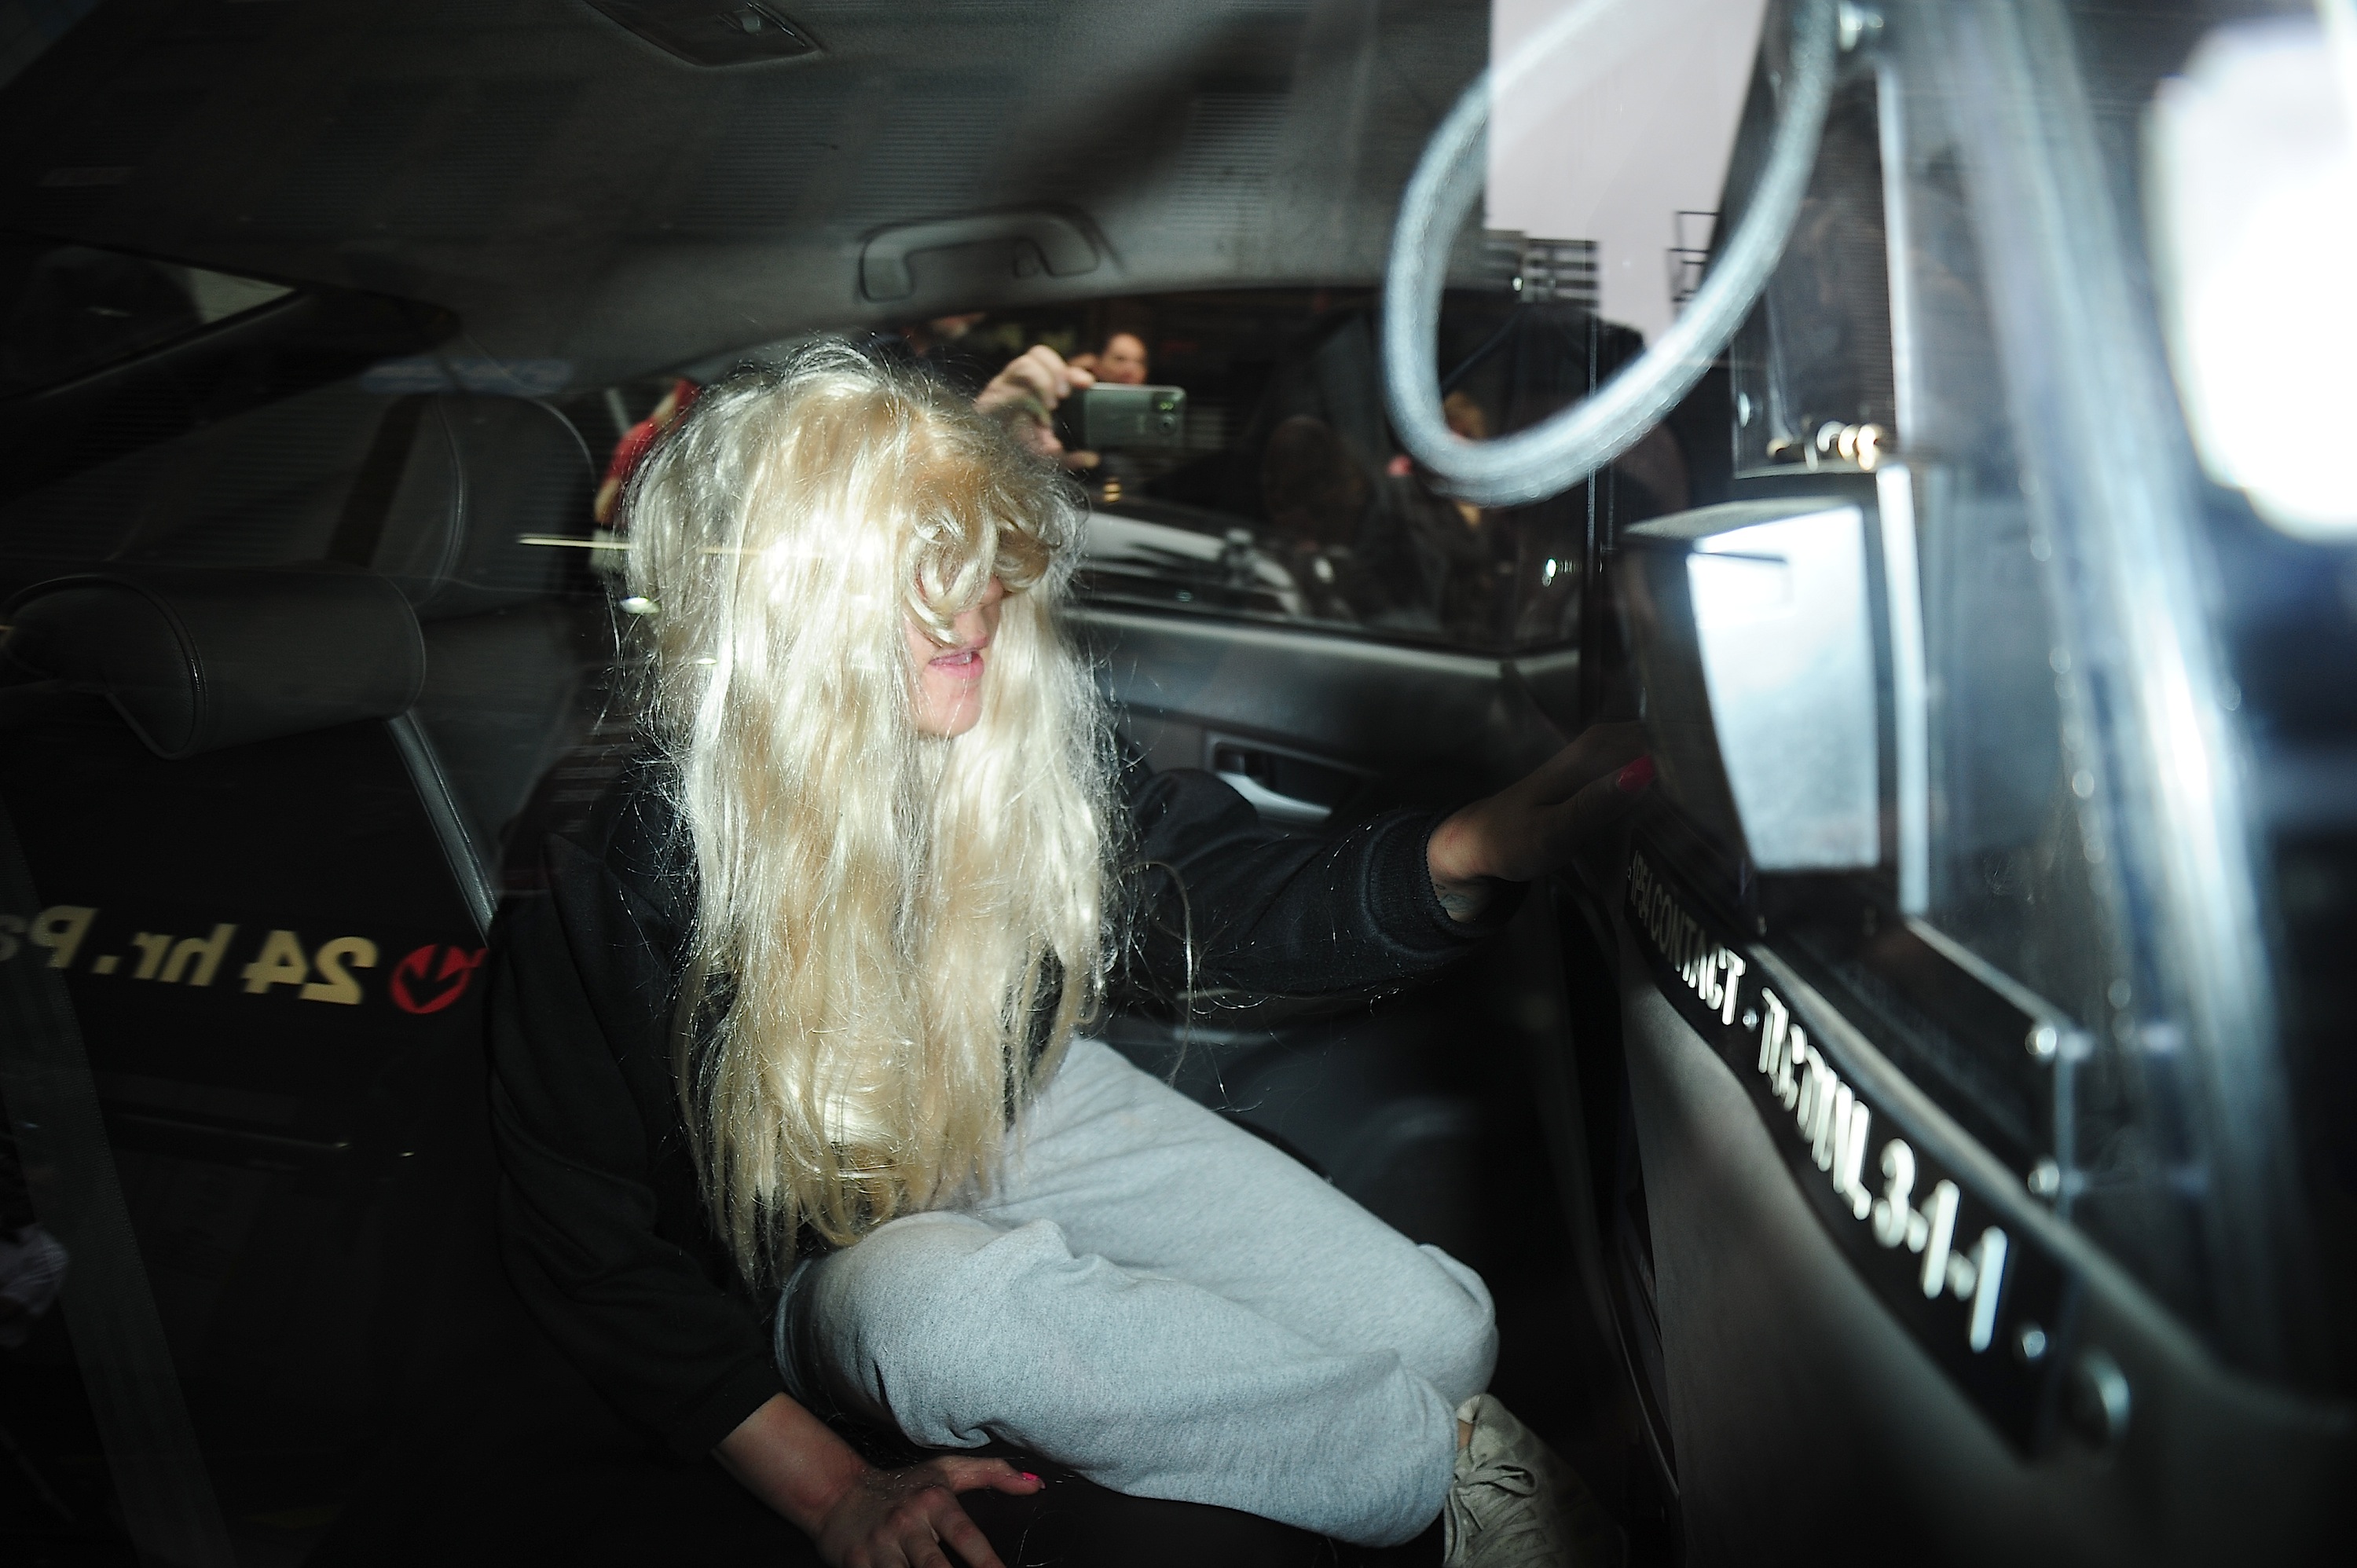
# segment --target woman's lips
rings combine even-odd
[[[929,668],[950,679],[959,681],[975,681],[981,679],[985,664],[985,645],[963,649],[935,657],[929,661]]]

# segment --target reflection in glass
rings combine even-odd
[[[84,246],[0,236],[0,396],[7,396],[67,381],[264,305],[292,292],[281,285]]]

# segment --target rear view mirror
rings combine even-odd
[[[1867,868],[1878,863],[1880,844],[1877,681],[1863,513],[1845,500],[1803,499],[1709,507],[1657,520],[1629,530],[1615,568],[1645,704],[1644,717],[1666,792],[1700,825],[1767,872],[1821,872]]]

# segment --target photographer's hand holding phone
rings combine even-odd
[[[1065,467],[1078,468],[1094,467],[1100,460],[1094,452],[1068,451],[1055,430],[1055,410],[1075,392],[1092,386],[1096,378],[1088,371],[1068,363],[1052,348],[1037,344],[1009,362],[975,397],[976,411],[1004,418],[1019,442],[1040,456],[1060,456]]]
[[[976,396],[977,410],[1004,418],[1019,441],[1041,456],[1059,455],[1069,468],[1099,467],[1103,451],[1181,453],[1185,444],[1187,392],[1181,386],[1138,383],[1108,384],[1039,344],[1014,360]]]

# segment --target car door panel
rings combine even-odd
[[[1307,754],[1383,772],[1396,772],[1441,758],[1495,757],[1498,733],[1508,708],[1498,659],[1442,650],[1406,647],[1323,633],[1091,607],[1075,617],[1101,662],[1107,691],[1125,715],[1157,737],[1149,753],[1157,766],[1210,767],[1211,736],[1269,741]],[[1528,714],[1527,703],[1515,703],[1518,717]]]
[[[2255,1560],[2322,1541],[2330,1482],[2356,1455],[2345,1414],[2266,1389],[2222,1368],[2131,1281],[2083,1246],[2079,1342],[2113,1357],[2135,1394],[2117,1446],[2091,1443],[2069,1423],[2031,1456],[2010,1445],[1906,1331],[1826,1233],[1733,1070],[1672,1005],[1623,921],[1620,957],[1631,1091],[1642,1155],[1685,1530],[1695,1563],[1764,1560],[2129,1563]]]

